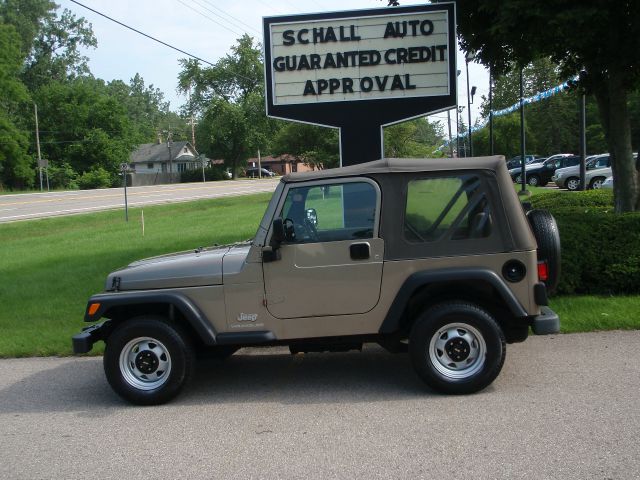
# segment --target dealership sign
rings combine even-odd
[[[382,157],[382,126],[456,106],[455,25],[454,4],[441,4],[303,15],[271,17],[264,18],[266,97],[268,115],[275,117],[341,128],[341,157],[343,165],[359,163]]]

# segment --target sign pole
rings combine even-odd
[[[124,163],[122,163],[120,167],[121,169],[123,180],[124,193],[125,203],[125,221],[128,222],[128,208],[127,187],[127,183],[126,174],[128,170],[128,164]]]

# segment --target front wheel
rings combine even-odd
[[[109,384],[120,396],[134,404],[145,405],[153,405],[165,403],[175,397],[189,380],[194,366],[194,353],[187,336],[161,317],[145,316],[125,321],[108,337],[103,361],[105,373]]]
[[[414,368],[423,381],[430,387],[443,393],[452,394],[467,394],[476,392],[491,384],[500,372],[505,360],[506,350],[504,333],[490,314],[479,306],[464,302],[447,302],[433,307],[424,312],[415,322],[410,336],[409,351]]]
[[[566,180],[566,186],[569,191],[577,191],[580,187],[580,181],[578,178],[572,177]]]

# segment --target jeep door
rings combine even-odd
[[[366,313],[375,307],[379,300],[384,256],[384,242],[378,235],[381,194],[379,187],[373,180],[363,178],[317,182],[293,183],[287,186],[275,216],[282,218],[285,226],[285,238],[278,251],[279,258],[263,263],[265,291],[268,311],[277,318],[314,317]]]

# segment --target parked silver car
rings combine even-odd
[[[580,165],[575,165],[556,170],[556,171],[552,179],[559,188],[566,188],[571,191],[579,190],[580,184]],[[608,153],[605,154],[593,155],[586,158],[586,167],[588,171],[601,168],[605,168],[610,166],[610,157]],[[590,185],[588,181],[586,185]]]

